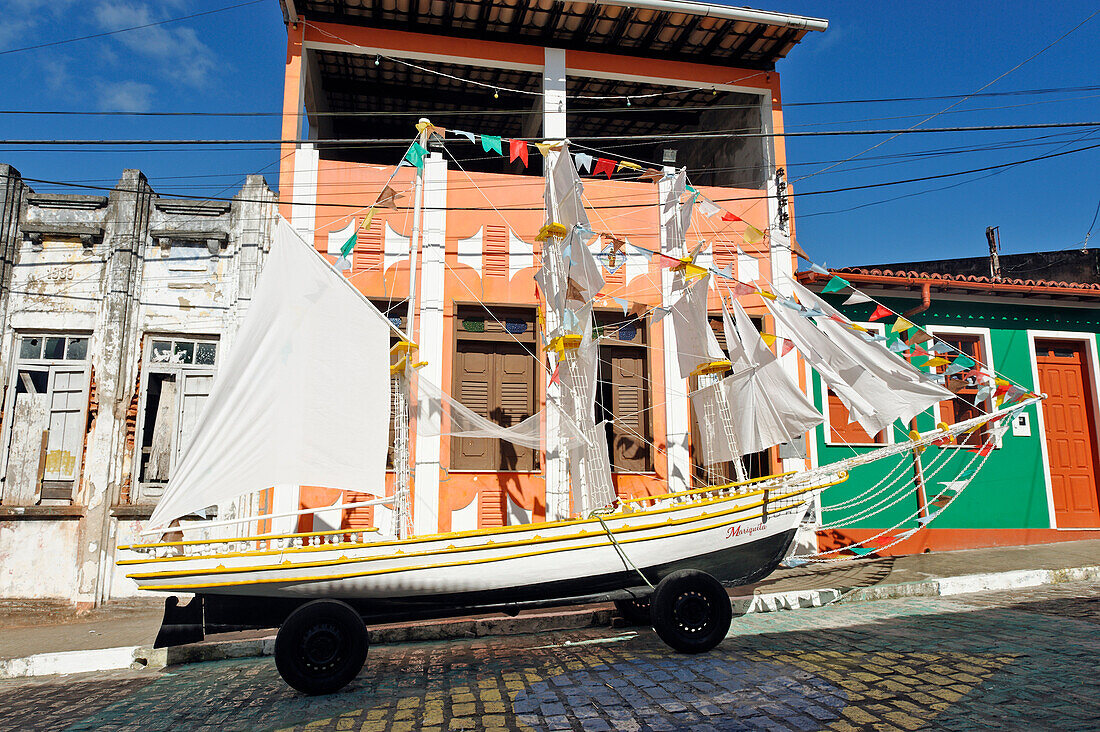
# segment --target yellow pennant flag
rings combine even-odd
[[[850,323],[846,326],[851,330],[863,332],[869,332],[868,329],[856,323]]]
[[[778,298],[775,294],[762,290],[759,293],[761,296],[774,301]]]
[[[540,153],[545,157],[552,150],[561,148],[561,142],[544,142],[542,143],[533,143]]]
[[[776,335],[768,333],[760,333],[761,338],[769,348],[771,347],[777,339]]]
[[[746,242],[754,244],[762,242],[764,236],[762,231],[751,225],[748,225],[743,236]]]
[[[899,316],[892,328],[893,333],[904,332],[916,326],[914,324],[903,317]]]
[[[630,169],[634,170],[643,171],[642,166],[632,162],[625,160],[621,160],[618,165],[617,171],[624,169]]]
[[[949,362],[946,358],[938,357],[934,357],[923,363],[922,366],[932,368],[948,364]]]

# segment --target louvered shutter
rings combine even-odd
[[[533,414],[534,410],[534,396],[532,387],[534,362],[529,355],[517,349],[500,349],[505,352],[496,353],[497,378],[495,382],[499,388],[498,407],[489,418],[505,427],[512,426]],[[534,450],[500,441],[499,450],[499,470],[531,471],[534,466]]]
[[[353,267],[355,271],[370,269],[381,270],[383,261],[383,230],[384,222],[379,219],[374,219],[366,230],[360,230],[357,236],[356,245],[353,252]]]
[[[489,418],[494,356],[484,344],[462,342],[455,359],[455,377],[454,392],[462,404],[483,417]],[[453,461],[452,468],[461,470],[482,469],[488,468],[494,461],[496,454],[495,440],[476,438],[453,438]]]
[[[623,472],[644,472],[650,470],[649,425],[645,384],[645,352],[627,348],[608,348],[602,368],[611,373],[604,379],[612,384],[612,411],[615,417],[615,423],[612,430],[611,459],[615,470]]]
[[[486,226],[483,237],[483,259],[484,275],[495,277],[507,277],[509,273],[509,236],[508,228],[501,226]]]

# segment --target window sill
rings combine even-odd
[[[73,505],[71,506],[0,506],[0,520],[78,520],[84,517],[86,511],[83,506]]]
[[[148,519],[151,515],[155,508],[155,505],[141,505],[119,504],[110,507],[110,514],[114,517],[124,519]]]

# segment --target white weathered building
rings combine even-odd
[[[138,170],[126,170],[113,190],[106,196],[35,193],[12,167],[0,164],[0,381],[3,397],[0,460],[0,598],[63,598],[84,605],[134,593],[134,585],[114,569],[115,547],[130,542],[162,492],[179,446],[199,415],[218,366],[247,307],[275,225],[275,197],[261,176],[250,176],[232,200],[201,201],[161,198]]]

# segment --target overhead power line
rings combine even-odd
[[[323,117],[420,117],[425,115],[425,111],[370,111],[336,112],[313,111],[305,115],[275,111],[219,111],[215,112],[193,111],[81,110],[46,110],[9,109],[0,111],[0,115],[47,116],[123,116],[146,117],[240,117],[296,117],[300,116]],[[801,102],[783,102],[783,108],[810,106],[889,103],[948,100],[966,98],[1043,95],[1100,91],[1100,85],[1029,89],[999,92],[989,92],[966,95],[937,95],[904,97],[824,100]],[[648,106],[635,104],[629,107],[575,107],[567,109],[567,114],[623,113],[646,114],[670,112],[755,109],[760,105],[744,104],[728,104],[677,106]],[[520,109],[433,109],[430,115],[494,116],[511,116],[532,113],[530,106]],[[1077,101],[1072,98],[1055,101]]]
[[[796,198],[886,187],[947,178],[1001,169],[1078,153],[1100,148],[1100,143],[1083,147],[995,165],[948,173],[924,176],[884,182],[797,193]],[[160,190],[161,196],[206,201],[232,201],[294,205],[307,205],[321,208],[364,209],[363,203],[306,202],[287,200],[270,201],[261,199],[245,199],[236,197],[190,196]],[[27,182],[91,190],[142,193],[146,191],[17,176],[12,173],[0,177],[17,178]],[[542,211],[543,206],[446,206],[445,211]],[[624,203],[621,196],[615,195],[608,199],[616,202],[590,206],[596,210],[650,208],[654,202],[640,203]],[[725,203],[743,201],[757,201],[775,197],[763,192],[759,195],[711,199],[716,203]]]
[[[71,38],[0,51],[0,55],[4,55],[62,45],[87,40],[109,36],[131,31],[183,21],[199,17],[206,16],[260,3],[267,0],[249,0],[237,4],[154,22]]]
[[[901,134],[917,134],[1011,130],[1094,127],[1100,126],[1100,121],[1085,122],[922,128],[859,130],[842,130],[787,132],[770,132],[717,131],[643,135],[595,136],[570,137],[575,141],[614,141],[628,139],[634,140],[671,141],[686,139],[730,138],[761,138]],[[408,145],[407,138],[354,138],[329,140],[307,139],[128,139],[65,140],[19,139],[0,140],[0,145],[87,145],[110,146],[173,145],[256,145],[311,144],[319,146]],[[516,137],[512,139],[541,143],[544,137]]]

